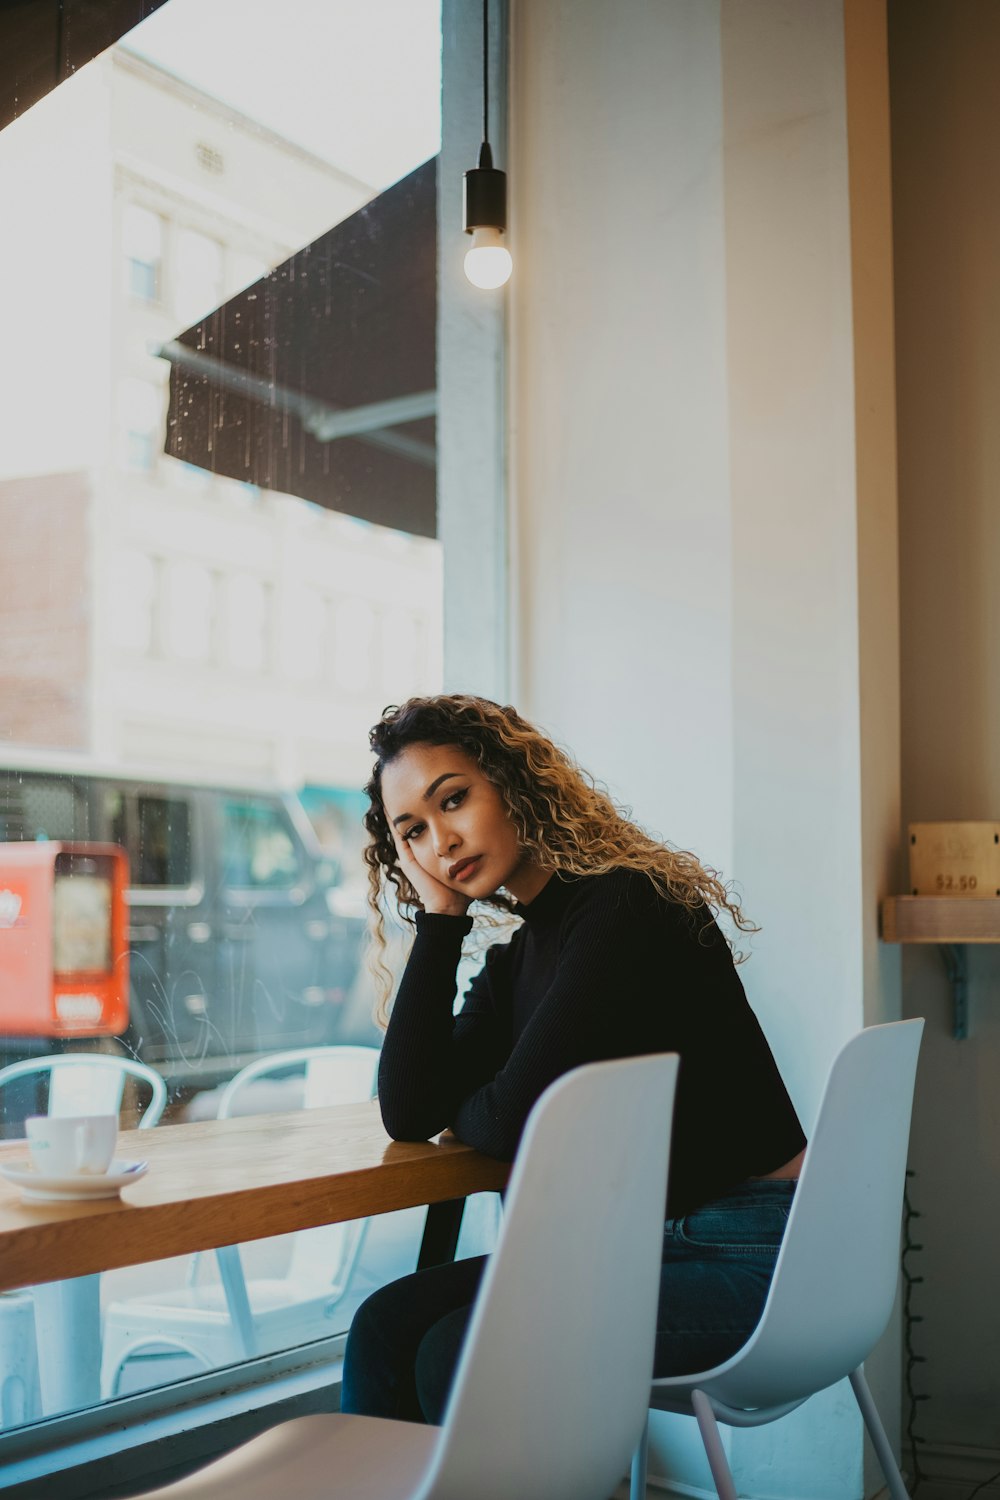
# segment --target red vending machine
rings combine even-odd
[[[16,1038],[104,1037],[120,1034],[128,1027],[129,967],[127,906],[128,862],[124,849],[114,844],[42,842],[0,843],[0,1031],[7,1046]]]

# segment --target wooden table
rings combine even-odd
[[[502,1190],[510,1166],[483,1156],[451,1137],[423,1143],[392,1143],[383,1129],[375,1101],[275,1115],[242,1117],[121,1133],[116,1156],[149,1161],[149,1174],[124,1189],[120,1199],[65,1203],[24,1203],[17,1188],[0,1177],[0,1291],[34,1286],[44,1409],[50,1411],[99,1401],[100,1335],[98,1272],[423,1204],[442,1206],[429,1212],[420,1264],[452,1257],[463,1199],[474,1192]],[[0,1162],[26,1156],[24,1142],[0,1144]]]

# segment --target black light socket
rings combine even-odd
[[[465,232],[470,233],[479,228],[495,228],[502,231],[506,228],[507,186],[506,173],[493,167],[491,147],[485,140],[481,146],[478,168],[464,172],[463,214]]]

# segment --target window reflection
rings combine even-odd
[[[229,576],[225,581],[224,648],[226,658],[230,665],[240,671],[258,673],[264,670],[267,662],[267,636],[269,591],[260,579],[250,574],[241,573]]]
[[[336,609],[334,625],[335,677],[339,686],[350,693],[364,692],[372,677],[372,655],[375,615],[373,607],[365,600],[350,597],[342,601]]]
[[[438,144],[440,21],[436,2],[283,4],[284,56],[264,58],[265,84],[227,105],[262,62],[254,0],[172,0],[130,39],[50,95],[0,137],[0,180],[21,307],[8,310],[4,440],[0,485],[33,479],[37,537],[26,523],[4,534],[5,564],[32,594],[16,633],[0,639],[0,659],[18,664],[18,722],[1,747],[0,839],[116,843],[128,854],[128,1023],[104,1032],[21,1036],[5,1021],[0,974],[0,1063],[77,1048],[137,1059],[166,1078],[170,1097],[158,1128],[214,1116],[223,1083],[249,1062],[289,1048],[378,1042],[366,969],[360,788],[369,772],[366,731],[386,702],[441,686],[441,556],[435,532],[436,153]],[[143,1266],[103,1276],[105,1394],[179,1380],[199,1365],[155,1336],[168,1322],[219,1304],[212,1362],[238,1358],[212,1259]],[[343,1333],[363,1292],[414,1265],[421,1214],[371,1227],[350,1286],[321,1325],[308,1313],[318,1274],[306,1242],[259,1244],[244,1249],[250,1288],[280,1280],[289,1306],[269,1348]],[[235,382],[193,374],[186,392],[163,349],[182,338],[198,354],[197,319],[224,329]],[[100,922],[103,895],[83,874],[59,896],[82,953]],[[299,1078],[247,1086],[245,1109],[298,1108],[309,1091]],[[412,327],[392,293],[390,247],[409,279],[417,262],[425,273]],[[297,411],[282,393],[309,390],[306,334],[329,362],[316,406]],[[240,424],[240,357],[252,349],[262,425]],[[46,1418],[35,1371],[15,1422]],[[386,403],[382,424],[355,430],[350,413]],[[3,1103],[10,1130],[45,1094]],[[401,423],[391,403],[417,395],[424,415]],[[130,1334],[141,1301],[152,1338],[138,1351]],[[202,425],[183,453],[173,439],[185,422]],[[97,1402],[102,1391],[80,1378],[75,1403]],[[0,1384],[14,1369],[0,1340]],[[421,213],[421,243],[409,243],[416,205]],[[344,328],[356,341],[336,360]],[[392,78],[392,110],[378,92]]]
[[[213,310],[221,300],[222,286],[223,248],[217,241],[197,231],[182,228],[177,235],[176,263],[174,273],[174,309],[181,322],[186,324]]]
[[[139,301],[154,302],[159,301],[162,257],[163,224],[159,214],[133,204],[127,204],[123,210],[122,229],[123,250],[126,262],[125,281],[128,294]]]
[[[252,800],[227,801],[224,806],[223,865],[225,883],[232,889],[286,889],[295,885],[300,873],[295,844],[286,819],[278,808]]]
[[[182,800],[154,796],[138,795],[135,820],[137,839],[133,849],[133,881],[138,886],[186,887],[191,881],[191,854],[187,804]]]
[[[158,591],[158,560],[135,547],[119,552],[113,571],[113,625],[115,644],[124,651],[141,655],[150,653],[154,650],[156,610]]]
[[[164,606],[164,634],[167,653],[178,660],[194,663],[208,662],[212,653],[212,640],[215,605],[215,583],[211,569],[200,563],[185,560],[172,562],[167,568]]]
[[[126,469],[146,473],[153,471],[158,458],[164,403],[162,386],[150,380],[127,376],[120,385],[120,409],[123,434],[122,461]]]

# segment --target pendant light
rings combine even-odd
[[[472,236],[472,246],[466,251],[464,266],[467,279],[477,288],[494,289],[504,285],[511,275],[512,259],[505,243],[506,217],[506,173],[493,167],[492,153],[488,138],[488,0],[483,0],[483,138],[477,168],[464,173],[464,231]]]

